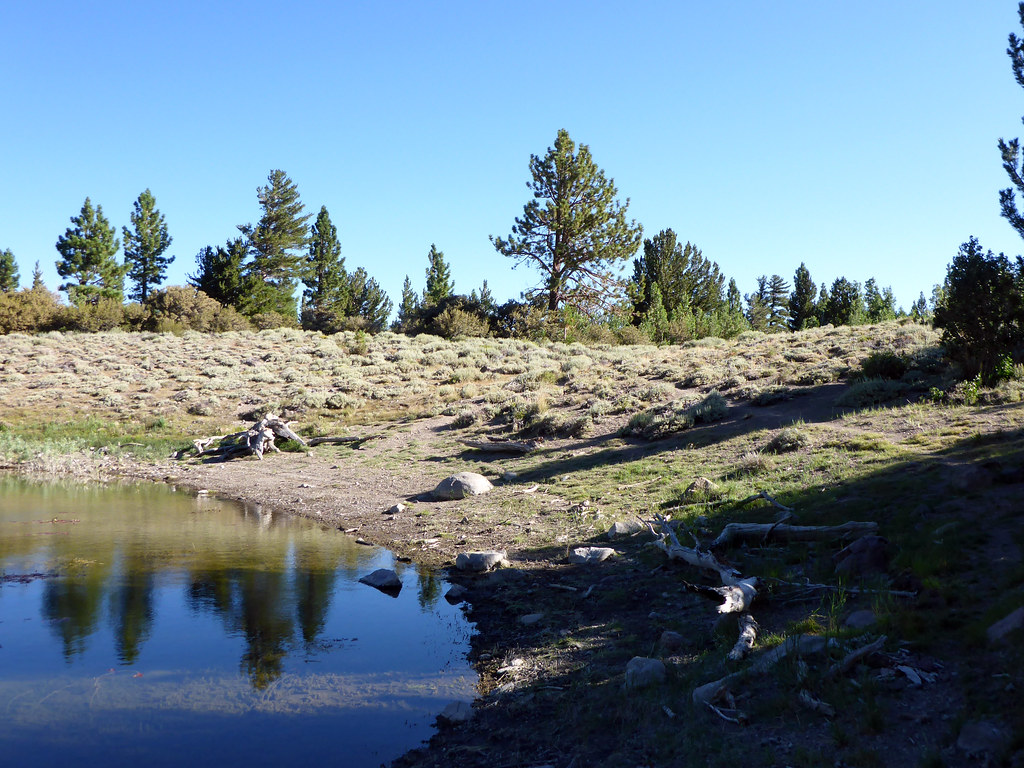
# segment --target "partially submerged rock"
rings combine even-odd
[[[395,571],[382,568],[360,578],[360,582],[376,588],[393,596],[397,596],[403,586],[400,578]]]
[[[485,476],[471,472],[460,472],[441,481],[433,492],[434,498],[440,500],[456,500],[465,498],[469,496],[480,495],[488,492],[494,488],[491,483]]]
[[[569,557],[569,562],[575,564],[592,564],[601,562],[616,554],[614,549],[606,547],[582,547],[573,549]]]
[[[438,716],[438,724],[452,726],[467,722],[472,719],[473,713],[472,707],[470,703],[463,701],[454,701],[447,705],[443,711]]]
[[[507,554],[503,551],[483,551],[481,552],[469,552],[461,553],[457,556],[455,566],[458,570],[476,572],[485,572],[506,563]]]
[[[455,605],[465,600],[468,593],[468,591],[465,587],[455,584],[444,595],[445,600],[450,604]]]

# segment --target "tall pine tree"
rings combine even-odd
[[[136,200],[130,218],[132,229],[122,227],[125,261],[128,277],[134,286],[129,295],[134,300],[145,303],[151,291],[164,280],[167,268],[174,260],[174,256],[162,256],[172,242],[163,214],[156,209],[154,197],[148,188]]]
[[[450,276],[450,269],[445,260],[443,252],[437,249],[435,244],[431,244],[430,250],[428,254],[428,266],[426,272],[426,285],[422,299],[425,304],[436,306],[454,293],[454,284]]]
[[[332,222],[326,207],[323,205],[312,228],[303,281],[306,286],[303,296],[303,310],[319,314],[333,311],[341,300],[347,277],[336,227]]]
[[[804,263],[801,263],[795,272],[793,290],[789,298],[789,326],[791,330],[796,331],[802,330],[808,326],[809,321],[815,321],[811,324],[817,325],[815,300],[817,295],[817,287]]]
[[[619,285],[615,270],[621,262],[632,257],[641,243],[642,227],[626,218],[629,201],[618,203],[616,186],[594,162],[588,146],[581,144],[578,149],[566,130],[559,130],[554,145],[543,158],[532,154],[529,165],[533,181],[527,183],[534,197],[524,205],[522,216],[517,218],[508,238],[491,237],[495,250],[515,261],[515,265],[527,264],[539,270],[543,276],[541,286],[526,293],[528,299],[542,297],[547,310],[555,311],[566,303],[588,312],[605,306],[614,298]]]
[[[413,331],[421,308],[419,297],[413,289],[410,277],[406,275],[403,285],[400,303],[396,319],[391,328],[398,332],[408,333]]]
[[[697,247],[688,242],[684,246],[678,242],[675,232],[671,229],[665,229],[653,238],[645,239],[643,247],[643,254],[634,261],[633,281],[636,286],[632,292],[639,300],[634,300],[634,312],[637,317],[645,316],[651,304],[653,285],[658,284],[663,305],[671,319],[688,310],[710,313],[721,309],[725,301],[723,296],[724,278],[717,264],[705,258]]]
[[[102,206],[94,207],[87,196],[79,215],[71,218],[72,226],[57,240],[56,248],[62,257],[56,264],[58,274],[67,280],[59,289],[66,292],[70,301],[77,306],[84,304],[95,304],[103,297],[123,302],[124,292],[124,278],[127,268],[115,259],[120,246],[115,229],[103,215]]]
[[[297,305],[295,294],[299,278],[303,273],[303,254],[309,240],[307,221],[313,214],[303,214],[304,207],[295,184],[283,170],[272,170],[268,177],[268,185],[257,189],[258,200],[263,212],[257,225],[240,225],[239,229],[247,239],[251,260],[246,267],[247,293],[243,308],[250,315],[266,312],[274,312],[289,317],[297,317]]]

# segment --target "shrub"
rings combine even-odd
[[[479,337],[488,335],[490,329],[486,320],[480,317],[453,306],[449,306],[442,311],[433,321],[430,326],[431,332],[445,339],[451,339],[467,337]]]
[[[284,315],[277,312],[269,311],[255,314],[248,318],[253,327],[258,330],[270,330],[280,328],[298,328],[299,324],[297,318]]]
[[[236,330],[245,330],[250,327],[248,321],[233,308],[224,306],[201,291],[189,286],[171,286],[151,294],[146,306],[150,317],[144,322],[149,329],[158,332],[173,332],[178,333],[190,330],[202,332],[222,332]]]
[[[839,397],[836,403],[839,407],[856,408],[861,408],[879,405],[890,402],[905,395],[908,390],[908,385],[902,382],[884,378],[870,378],[855,383]]]
[[[722,419],[727,414],[727,405],[723,396],[714,390],[700,401],[676,400],[647,410],[633,416],[621,434],[637,436],[650,440],[662,438],[690,428],[699,423],[708,423]]]
[[[764,448],[762,452],[776,454],[795,451],[809,444],[809,439],[805,432],[794,427],[788,427],[783,429],[772,438]]]
[[[62,330],[87,332],[92,333],[113,330],[121,326],[124,320],[124,306],[119,300],[110,298],[100,298],[94,303],[86,303],[79,306],[71,306],[64,308],[57,321]]]
[[[61,307],[58,296],[42,288],[37,288],[13,292],[0,292],[0,334],[28,332],[42,332],[53,330],[56,326],[58,317],[61,313]]]
[[[910,365],[907,358],[890,350],[870,353],[861,363],[861,372],[860,376],[864,379],[874,379],[897,380],[903,377]]]

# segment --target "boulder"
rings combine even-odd
[[[645,526],[638,521],[619,521],[614,523],[607,532],[607,538],[612,539],[635,535],[645,530]]]
[[[873,611],[867,609],[863,609],[852,612],[843,623],[844,626],[852,629],[866,629],[877,624],[877,619]]]
[[[665,665],[660,660],[643,657],[635,657],[627,663],[625,678],[625,689],[637,689],[663,683],[666,675]]]
[[[569,562],[575,564],[592,564],[601,562],[616,554],[614,549],[606,547],[582,547],[573,549],[569,557]]]
[[[525,615],[519,617],[519,622],[525,626],[531,626],[540,622],[544,617],[544,613],[534,613]]]
[[[985,720],[976,720],[966,722],[961,729],[955,746],[969,757],[978,759],[995,757],[1001,753],[1006,746],[1009,740],[1007,733],[995,723]]]
[[[891,558],[891,548],[888,541],[882,537],[873,534],[863,536],[853,542],[835,555],[835,574],[854,579],[859,579],[887,573]]]
[[[721,490],[714,482],[704,477],[698,477],[685,489],[684,496],[688,499],[695,500],[718,500],[721,496]]]
[[[455,584],[444,595],[445,600],[450,604],[455,605],[461,602],[465,601],[468,591],[465,587]]]
[[[471,704],[464,701],[454,701],[447,705],[443,711],[437,717],[439,724],[444,725],[452,726],[467,722],[472,718],[473,712]]]
[[[407,505],[400,503],[396,503],[386,510],[385,510],[384,514],[395,515],[400,514],[404,512],[408,509]]]
[[[395,571],[388,569],[379,569],[359,579],[360,582],[378,589],[394,596],[401,590],[402,584],[401,580]]]
[[[484,551],[482,552],[471,552],[461,553],[457,556],[455,565],[458,570],[476,572],[485,572],[506,563],[506,552],[502,551]]]
[[[433,492],[434,498],[440,500],[455,500],[486,493],[494,488],[489,480],[480,474],[469,472],[460,472],[441,481]]]
[[[659,641],[660,646],[664,652],[671,655],[681,650],[685,644],[685,639],[680,633],[666,629],[662,634]]]

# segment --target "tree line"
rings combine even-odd
[[[780,275],[758,276],[756,291],[745,295],[694,243],[681,241],[671,228],[645,239],[641,225],[627,217],[629,200],[620,201],[615,183],[597,166],[586,144],[577,145],[563,129],[545,155],[529,158],[531,196],[507,236],[491,236],[495,252],[540,274],[539,282],[516,299],[497,304],[486,282],[468,294],[458,294],[443,252],[432,243],[427,254],[424,286],[418,293],[407,274],[394,321],[392,301],[365,268],[349,269],[326,206],[315,217],[306,211],[295,183],[281,170],[273,170],[256,194],[261,213],[257,223],[237,225],[238,235],[222,245],[207,245],[196,254],[196,269],[185,286],[160,287],[175,256],[166,255],[172,241],[165,218],[148,188],[136,199],[129,226],[122,227],[124,259],[116,258],[121,245],[116,229],[88,197],[57,244],[57,270],[70,305],[65,308],[43,287],[37,262],[32,288],[18,292],[18,268],[11,250],[0,252],[0,331],[60,329],[95,330],[117,327],[163,330],[194,329],[208,331],[295,326],[330,333],[346,330],[430,333],[446,337],[487,335],[631,343],[675,343],[708,336],[732,337],[745,330],[785,333],[816,326],[880,322],[905,314],[896,307],[891,287],[880,288],[873,277],[862,284],[844,277],[818,287],[802,262],[790,283]],[[933,309],[922,295],[909,314],[921,320]],[[632,258],[632,275],[624,270]]]

